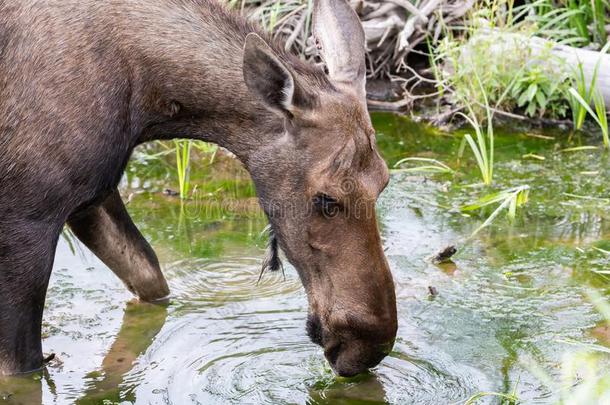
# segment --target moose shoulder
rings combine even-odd
[[[277,241],[299,274],[309,298],[308,334],[321,346],[336,373],[351,376],[376,365],[390,351],[397,329],[394,283],[382,250],[375,214],[375,200],[388,182],[388,171],[375,146],[374,134],[366,108],[364,36],[359,20],[345,0],[314,1],[314,32],[328,72],[298,60],[258,29],[213,0],[120,0],[108,2],[89,0],[0,0],[0,187],[0,375],[33,370],[42,366],[41,325],[44,302],[58,236],[65,223],[142,301],[164,300],[170,293],[154,252],[130,219],[116,188],[133,148],[142,142],[179,136],[217,143],[233,152],[249,170]]]

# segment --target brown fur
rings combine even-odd
[[[297,268],[309,295],[311,311],[319,320],[320,340],[338,373],[349,376],[377,363],[396,334],[396,316],[392,278],[383,254],[374,214],[374,202],[387,182],[387,169],[371,142],[372,131],[362,92],[364,77],[335,55],[326,62],[358,85],[328,78],[321,69],[301,62],[240,17],[211,0],[48,0],[0,0],[0,257],[0,374],[35,369],[42,364],[40,333],[43,304],[58,236],[65,222],[141,299],[162,299],[168,292],[154,253],[131,222],[115,190],[133,148],[144,141],[176,137],[199,139],[216,143],[234,152],[252,174],[262,206],[287,257]],[[318,21],[337,16],[348,31],[341,33],[340,49],[350,61],[363,59],[361,27],[344,0],[321,0],[327,7],[318,13]],[[326,219],[310,203],[321,191],[339,199],[344,215]],[[271,97],[288,89],[289,82],[295,84],[289,101]],[[325,43],[334,43],[333,32],[320,31]],[[344,39],[357,38],[355,46]]]

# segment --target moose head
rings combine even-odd
[[[374,130],[367,110],[365,86],[365,36],[358,17],[345,0],[319,0],[314,3],[314,36],[326,69],[312,67],[307,69],[254,33],[247,35],[244,51],[243,72],[248,90],[278,119],[277,137],[257,150],[246,163],[255,183],[261,204],[269,219],[273,235],[291,263],[296,267],[307,293],[309,304],[307,331],[312,341],[322,346],[326,357],[337,374],[344,376],[353,376],[378,364],[391,350],[397,330],[396,304],[393,280],[383,251],[375,214],[375,202],[389,181],[388,170],[376,147]]]

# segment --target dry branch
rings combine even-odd
[[[474,4],[474,0],[351,0],[350,4],[360,15],[364,27],[368,51],[368,61],[367,65],[369,77],[387,77],[405,70],[407,64],[406,59],[416,46],[429,38],[438,39],[442,30],[441,22],[454,21],[462,17]],[[288,48],[312,58],[315,54],[315,48],[307,37],[311,34],[308,4],[308,0],[282,0],[282,4],[286,5],[286,10],[281,13],[274,28],[275,34],[285,40]],[[244,12],[256,20],[268,23],[273,13],[277,12],[278,3],[274,0],[250,1],[240,3],[247,4]]]

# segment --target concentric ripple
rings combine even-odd
[[[238,403],[252,404],[335,403],[340,400],[366,400],[372,403],[406,403],[415,398],[422,403],[435,404],[440,399],[450,402],[466,399],[475,388],[488,385],[482,376],[472,368],[458,364],[439,351],[433,359],[409,357],[406,353],[414,350],[401,342],[397,343],[393,354],[371,374],[357,379],[336,379],[323,357],[321,350],[308,341],[303,329],[305,316],[299,306],[280,311],[272,309],[276,304],[264,298],[243,304],[228,304],[220,312],[217,307],[202,314],[183,316],[170,322],[141,360],[138,368],[142,371],[141,380],[147,382],[146,386],[137,388],[135,395],[146,403],[180,404],[185,403],[217,404]],[[427,347],[415,351],[427,354]]]
[[[165,266],[165,273],[169,280],[172,293],[181,301],[205,303],[213,306],[221,305],[226,302],[234,302],[295,293],[302,289],[299,278],[292,272],[286,275],[279,271],[274,272],[266,271],[261,277],[261,259],[246,257],[225,257],[222,262],[215,261],[204,258],[193,258],[178,261]]]

